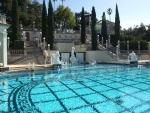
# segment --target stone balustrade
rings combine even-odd
[[[10,54],[12,55],[25,54],[25,50],[10,50]]]

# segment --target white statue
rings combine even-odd
[[[59,51],[58,50],[55,54],[52,62],[54,63],[52,64],[61,64],[59,57],[60,57]]]
[[[74,55],[75,48],[73,47],[72,47],[71,56],[75,56]]]
[[[131,61],[136,62],[138,61],[138,59],[135,53],[134,52],[133,50],[132,53],[129,54],[129,55],[131,59]]]
[[[72,64],[77,64],[77,59],[74,54],[75,48],[73,46],[72,48],[70,60]]]

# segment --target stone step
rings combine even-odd
[[[17,57],[13,59],[16,59],[17,60],[11,61],[13,60],[7,60],[12,62],[7,62],[10,64],[28,64],[30,62],[31,63],[40,64],[44,64],[45,63],[45,59],[43,55],[43,53],[41,49],[37,47],[34,41],[29,41],[31,42],[26,42],[26,50],[25,48],[27,55],[25,56],[14,56]],[[12,59],[13,57],[12,55]]]

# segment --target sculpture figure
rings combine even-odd
[[[72,47],[71,56],[75,56],[74,55],[75,48],[73,47]]]
[[[78,64],[77,59],[74,54],[75,48],[73,46],[72,48],[70,60],[72,64],[77,64],[77,62]]]
[[[60,56],[59,51],[57,51],[54,56],[52,63],[55,64],[61,64],[60,59],[59,60]]]
[[[133,66],[137,66],[138,64],[138,59],[135,53],[134,52],[133,50],[132,53],[129,54],[131,61],[130,59],[130,64]]]
[[[133,50],[132,53],[129,54],[129,55],[131,59],[130,61],[137,62],[138,60],[138,59],[135,53],[134,52]]]

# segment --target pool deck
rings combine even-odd
[[[117,61],[106,61],[102,63],[112,64],[116,64],[125,65],[130,65],[130,61],[124,60],[121,60]]]
[[[130,65],[130,61],[128,60],[120,60],[118,61],[111,61],[99,62],[100,63],[114,64],[125,65]],[[150,61],[148,60],[138,60],[138,65],[150,65]]]
[[[144,65],[145,64],[150,65],[150,60],[139,60],[138,63],[140,65]]]
[[[52,65],[51,64],[47,64],[46,67],[43,63],[43,65],[36,65],[36,63],[34,69],[33,69],[31,65],[31,69],[29,69],[29,66],[27,65],[10,65],[6,66],[9,67],[9,72],[22,71],[27,70],[35,70],[44,69],[49,69],[47,68],[52,69]],[[2,73],[1,71],[0,74]]]
[[[22,65],[8,65],[9,69],[9,73],[10,72],[20,71],[29,70],[29,67],[28,64],[24,65],[26,64]],[[121,60],[117,61],[111,61],[99,62],[96,63],[100,64],[111,64],[126,65],[130,65],[130,61],[124,60]],[[54,69],[52,65],[51,64],[47,64],[45,67],[45,64],[38,65],[40,64],[35,64],[35,65],[34,69],[32,67],[32,65],[30,70],[36,70],[43,69]],[[139,60],[138,63],[138,65],[150,65],[150,61],[148,60]],[[0,74],[2,73],[1,71]]]
[[[8,65],[10,69],[10,71],[14,71],[17,70],[15,71],[20,70],[29,70],[29,67],[28,65]],[[51,68],[53,66],[51,64],[47,64],[46,67],[44,64],[38,65],[40,64],[35,64],[35,65],[34,69],[33,69],[32,65],[30,68],[32,68],[30,70],[35,70],[42,69]]]

